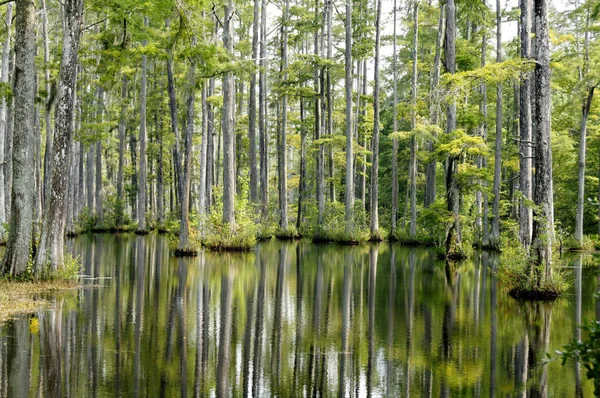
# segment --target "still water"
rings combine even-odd
[[[270,242],[260,244],[252,254],[202,254],[190,260],[171,257],[167,239],[161,236],[135,236],[89,235],[70,241],[71,250],[82,258],[86,288],[50,297],[52,306],[0,326],[0,397],[209,396],[510,396],[593,396],[593,386],[585,377],[585,369],[574,362],[562,367],[558,359],[545,364],[546,352],[553,353],[579,334],[575,325],[599,315],[600,307],[595,296],[599,281],[593,257],[573,258],[573,284],[567,295],[552,304],[521,304],[505,296],[493,274],[499,259],[483,252],[450,273],[429,251],[385,244],[345,247],[297,242]]]

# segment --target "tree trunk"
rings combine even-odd
[[[187,109],[187,123],[184,144],[185,157],[183,167],[183,194],[181,204],[181,214],[180,227],[179,246],[178,248],[179,254],[196,254],[195,250],[190,250],[189,239],[189,204],[191,176],[191,168],[193,156],[193,149],[192,140],[195,124],[195,117],[194,106],[195,102],[196,68],[196,59],[193,57],[190,64],[188,88]],[[195,36],[192,40],[193,47],[198,44]]]
[[[173,72],[173,62],[172,47],[167,47],[167,75],[168,87],[169,103],[171,119],[171,125],[175,140],[173,148],[173,157],[175,172],[176,190],[178,203],[181,203],[183,192],[180,148],[180,139],[178,125],[177,107],[176,96]],[[169,19],[166,22],[166,28],[169,29]]]
[[[441,2],[439,8],[438,27],[434,60],[431,82],[431,87],[430,92],[434,94],[438,85],[440,76],[441,54],[442,40],[443,42],[445,22],[444,24],[445,3]],[[436,171],[437,163],[435,159],[426,164],[426,180],[424,206],[426,209],[436,201]],[[438,125],[439,113],[438,106],[434,98],[430,105],[430,118],[432,125]],[[434,153],[434,143],[431,141],[427,141],[427,149],[429,153]]]
[[[319,72],[315,69],[314,82],[315,93],[319,93],[315,97],[315,134],[314,138],[316,142],[321,139],[324,132],[324,123],[325,119],[324,112],[325,108],[324,87],[324,68],[320,68]],[[324,219],[325,204],[324,167],[324,148],[323,144],[319,144],[316,154],[316,193],[318,217],[318,225],[321,226]],[[314,53],[317,58],[321,55],[323,44],[323,28],[325,19],[324,17],[321,26],[321,34],[319,39],[318,28],[315,32],[314,43]],[[318,22],[320,0],[315,0],[315,18]],[[321,229],[317,232],[321,234]]]
[[[54,134],[51,118],[52,109],[54,101],[54,95],[51,85],[49,63],[50,65],[49,52],[48,19],[46,4],[46,0],[41,0],[42,10],[42,32],[44,47],[44,53],[43,57],[44,63],[44,73],[45,89],[47,97],[45,112],[45,118],[46,138],[44,162],[43,200],[41,204],[45,207],[46,202],[50,196],[50,190],[52,171],[52,161]]]
[[[550,133],[551,129],[551,102],[549,61],[550,57],[548,19],[548,0],[535,0],[534,7],[536,38],[535,75],[535,126],[534,131],[535,153],[534,163],[535,171],[534,203],[535,203],[532,240],[534,281],[539,286],[543,278],[548,278],[552,270],[553,195],[552,178],[552,153]],[[543,276],[539,267],[543,269]]]
[[[122,77],[121,104],[121,109],[120,114],[118,136],[119,142],[118,147],[119,153],[117,179],[117,198],[121,203],[121,207],[124,202],[124,190],[123,186],[124,180],[124,164],[125,142],[127,123],[126,119],[127,105],[127,90],[128,78],[124,73]]]
[[[223,98],[222,121],[223,147],[223,223],[227,224],[231,226],[235,225],[235,184],[234,143],[235,133],[234,129],[235,123],[234,117],[235,95],[235,79],[232,71],[226,73],[223,79]],[[232,55],[234,49],[233,42],[234,38],[233,19],[235,12],[233,0],[228,0],[227,4],[225,7],[223,41],[226,50]]]
[[[287,203],[288,199],[287,190],[287,159],[286,155],[287,141],[287,115],[288,97],[284,87],[281,100],[281,132],[279,142],[279,165],[278,169],[279,177],[279,209],[280,213],[279,226],[284,234],[288,228],[288,220]],[[288,59],[287,28],[289,9],[289,1],[285,0],[281,29],[281,73],[280,78],[283,86],[288,79],[288,75],[287,71],[288,65]]]
[[[414,133],[417,126],[417,114],[416,110],[417,104],[417,82],[418,76],[417,65],[418,29],[418,9],[419,3],[415,0],[413,3],[413,44],[412,63],[411,102],[411,125],[413,132],[410,151],[410,198],[410,236],[415,238],[416,234],[417,215],[416,206],[416,183],[418,168],[417,161],[418,145],[418,141]]]
[[[460,208],[460,204],[457,177],[458,165],[459,160],[457,156],[450,154],[446,162],[446,192],[447,210],[451,214],[452,220],[451,224],[447,231],[445,244],[446,252],[446,256],[449,258],[461,256],[461,241],[459,212]],[[454,0],[448,0],[446,4],[445,59],[445,65],[447,72],[452,74],[456,73],[456,52],[455,48],[456,34],[456,22],[455,5]],[[447,105],[447,117],[446,134],[452,134],[456,127],[456,103],[454,99]]]
[[[249,123],[249,128],[248,132],[249,138],[250,186],[250,198],[253,203],[258,203],[258,175],[256,153],[256,95],[257,73],[254,69],[252,72],[249,90],[249,107],[248,111]],[[254,67],[258,69],[259,63],[258,57],[259,27],[260,22],[259,15],[259,0],[254,0],[253,19],[252,54]]]
[[[207,81],[204,81],[202,87],[201,99],[202,115],[202,132],[200,156],[199,185],[199,192],[198,196],[199,208],[199,215],[202,216],[209,211],[206,206],[207,202],[206,197],[207,162],[208,135],[207,100]]]
[[[6,197],[9,192],[5,190],[5,163],[4,152],[6,136],[7,116],[7,101],[3,97],[0,101],[0,233],[0,241],[5,242],[6,240],[4,224],[7,220],[6,213]],[[7,30],[6,37],[3,44],[1,65],[0,82],[4,84],[9,84],[9,68],[11,33],[13,3],[8,3],[6,13],[5,25]]]
[[[259,143],[260,165],[260,194],[261,212],[263,219],[267,217],[268,211],[268,160],[267,115],[266,103],[267,91],[267,27],[267,4],[266,0],[261,0],[260,53],[260,63],[259,80]]]
[[[500,234],[500,217],[499,213],[500,201],[501,175],[502,159],[502,84],[498,83],[496,89],[496,126],[495,149],[494,177],[493,186],[493,197],[494,195],[492,210],[493,214],[491,235],[489,243],[495,247],[499,246]],[[501,23],[502,25],[501,12],[501,0],[496,0],[496,27],[497,31],[496,36],[496,50],[497,56],[496,60],[498,63],[502,62]]]
[[[396,232],[397,226],[399,197],[398,154],[399,146],[397,138],[392,138],[392,198],[391,221],[392,236]],[[398,83],[397,78],[397,60],[398,56],[397,51],[397,1],[394,0],[393,21],[393,50],[392,57],[393,89],[393,122],[393,131],[394,133],[398,131],[398,117],[397,113],[398,103],[398,92],[397,87]]]
[[[102,138],[101,134],[95,145],[96,154],[95,157],[95,193],[94,191],[96,208],[97,225],[102,226],[104,221],[102,187]],[[98,97],[97,112],[99,113],[98,122],[101,124],[103,120],[104,110],[104,89],[100,86],[98,89]]]
[[[381,0],[377,0],[377,5],[375,27],[376,32],[375,49],[374,76],[373,106],[374,110],[374,125],[371,145],[372,147],[372,159],[370,189],[370,222],[371,238],[375,240],[380,240],[378,217],[378,202],[379,188],[378,184],[379,156],[380,108],[380,35],[381,5]]]
[[[345,43],[346,47],[345,56],[345,85],[346,115],[346,153],[345,196],[345,231],[347,239],[352,239],[354,231],[354,178],[353,163],[354,159],[353,150],[353,127],[352,123],[353,119],[352,97],[353,79],[352,42],[353,27],[352,24],[352,0],[346,0],[346,22]]]
[[[10,232],[4,257],[2,274],[14,276],[23,274],[26,270],[29,259],[32,238],[31,233],[31,227],[33,214],[34,170],[33,148],[34,142],[34,128],[35,68],[34,64],[35,28],[35,8],[33,0],[16,0],[15,73],[14,108],[14,127],[15,131],[13,144],[12,161],[14,169],[12,179],[11,206],[9,230]]]
[[[331,67],[327,67],[326,79],[327,99],[327,135],[329,139],[333,139],[333,116],[334,106],[331,71]],[[334,6],[333,1],[326,2],[327,12],[327,59],[333,62],[333,37],[332,33],[333,27],[333,18]],[[336,201],[334,175],[333,148],[333,144],[328,145],[328,168],[329,190],[329,199],[332,203]]]
[[[582,109],[582,117],[580,131],[580,144],[579,151],[578,174],[578,192],[576,218],[575,233],[575,238],[581,247],[583,243],[583,223],[584,213],[585,179],[586,157],[586,148],[587,122],[594,94],[595,87],[589,87],[587,97]]]
[[[64,262],[64,230],[65,226],[67,185],[69,177],[69,169],[71,161],[72,139],[74,124],[74,109],[77,78],[77,68],[80,33],[82,28],[83,14],[83,0],[67,0],[62,3],[63,13],[63,39],[58,91],[58,100],[56,120],[57,129],[53,155],[52,174],[50,196],[44,210],[44,218],[40,242],[37,253],[35,273],[38,278],[48,271],[55,272]]]
[[[147,80],[147,55],[143,54],[142,59],[140,90],[140,118],[139,141],[140,152],[139,171],[139,180],[137,185],[138,191],[137,199],[138,233],[146,233],[146,214],[147,206],[146,189],[147,181],[146,158],[146,124]],[[148,29],[148,17],[144,16],[144,28]],[[147,40],[144,38],[142,45],[147,46]],[[179,139],[176,134],[176,141]]]
[[[300,159],[299,182],[299,191],[297,209],[296,229],[300,233],[303,224],[305,196],[306,196],[306,139],[307,133],[305,125],[305,100],[300,97],[300,133],[301,137],[300,148]]]
[[[8,103],[7,115],[5,151],[5,197],[6,219],[10,220],[11,215],[12,201],[13,171],[13,142],[15,119],[15,107],[14,96]],[[12,61],[9,67],[11,71],[9,80],[11,81],[10,86],[14,93],[16,81],[15,56],[16,57],[15,51],[14,49],[10,52]]]
[[[206,184],[206,207],[208,212],[214,203],[212,189],[214,181],[215,171],[215,158],[214,137],[215,133],[214,122],[214,110],[212,105],[208,102],[207,107],[207,137]],[[215,79],[211,78],[209,82],[208,96],[210,97],[214,94],[215,86]]]
[[[523,196],[520,205],[520,238],[521,242],[526,249],[531,245],[532,223],[532,208],[525,202],[532,199],[532,141],[531,86],[531,76],[529,73],[521,82],[519,91],[520,99],[519,124],[520,132],[520,189]],[[528,59],[531,57],[531,0],[520,0],[520,34],[521,58]]]

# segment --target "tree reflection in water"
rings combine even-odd
[[[34,395],[57,396],[316,396],[509,396],[591,396],[593,385],[582,374],[579,363],[563,369],[558,361],[546,363],[542,359],[581,333],[575,324],[596,317],[599,306],[594,296],[599,283],[594,269],[582,265],[587,261],[575,258],[573,291],[554,303],[519,303],[506,296],[496,281],[497,256],[483,252],[463,263],[446,265],[427,250],[379,244],[354,247],[320,246],[304,242],[262,242],[254,253],[234,254],[199,253],[198,258],[176,259],[169,254],[168,241],[161,236],[89,235],[70,241],[69,248],[82,258],[86,288],[48,297],[52,305],[31,315],[20,317],[0,326],[0,398]]]

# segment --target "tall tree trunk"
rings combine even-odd
[[[162,113],[160,109],[157,112],[157,127],[158,147],[157,170],[157,206],[156,208],[158,225],[159,229],[163,228],[164,216],[164,164],[163,166],[164,158],[163,133],[162,125],[163,125]]]
[[[202,85],[201,101],[202,113],[202,132],[200,156],[199,185],[199,192],[198,196],[199,206],[199,214],[201,217],[209,211],[206,206],[207,202],[206,197],[207,162],[208,135],[207,100],[207,81],[205,80]]]
[[[259,90],[259,143],[260,165],[260,194],[261,212],[263,219],[267,217],[268,211],[268,143],[266,98],[267,94],[267,27],[267,5],[266,0],[261,0],[261,7],[260,46],[260,53]]]
[[[376,5],[376,15],[375,28],[376,32],[375,47],[374,78],[373,104],[374,112],[374,125],[371,145],[372,147],[372,159],[370,189],[370,222],[371,238],[375,240],[380,240],[378,216],[378,202],[379,188],[378,184],[379,156],[380,110],[380,37],[381,5],[381,0],[377,0]]]
[[[124,164],[125,144],[125,140],[127,125],[126,117],[127,107],[127,90],[128,78],[124,73],[122,77],[121,100],[121,107],[118,131],[118,136],[119,142],[118,147],[119,153],[117,179],[117,198],[121,203],[121,207],[124,202]]]
[[[173,55],[171,45],[167,49],[167,77],[170,113],[171,117],[171,126],[175,139],[173,150],[173,157],[175,172],[176,190],[178,203],[181,203],[183,193],[182,176],[181,164],[180,145],[180,138],[178,124],[177,107],[175,87],[173,72]],[[166,28],[169,29],[169,19],[166,22]]]
[[[461,241],[459,212],[460,208],[460,204],[457,177],[459,158],[451,153],[446,160],[446,192],[447,210],[451,214],[452,220],[451,224],[447,231],[445,245],[447,258],[457,257],[461,255]],[[456,51],[455,47],[456,35],[456,12],[454,0],[448,0],[446,4],[445,59],[445,65],[447,72],[452,74],[456,73]],[[447,106],[447,117],[446,134],[452,134],[456,127],[456,101],[452,100]]]
[[[440,2],[439,10],[438,25],[435,54],[431,80],[431,87],[430,92],[434,94],[438,85],[440,76],[441,54],[441,50],[445,29],[444,17],[445,11],[445,3]],[[437,163],[434,158],[426,166],[426,180],[424,206],[427,208],[435,202],[436,198],[436,173]],[[430,119],[432,125],[438,125],[439,113],[438,106],[435,100],[432,100],[430,107]],[[427,142],[427,149],[430,154],[434,151],[434,144],[431,140]]]
[[[317,72],[315,69],[314,76],[315,93],[319,93],[315,97],[315,133],[314,138],[316,142],[321,139],[324,132],[323,126],[325,118],[324,111],[325,107],[324,100],[324,68],[320,68]],[[323,144],[319,144],[316,154],[316,192],[318,219],[318,225],[321,226],[324,219],[325,204],[324,167],[324,148]],[[323,45],[323,33],[324,19],[323,17],[320,31],[322,32],[319,38],[319,29],[316,29],[314,39],[314,56],[320,57]],[[320,7],[320,0],[315,0],[315,22],[319,20]],[[319,229],[318,233],[321,234],[323,232]],[[325,5],[323,11],[325,14]]]
[[[588,94],[582,109],[582,117],[580,131],[580,144],[579,151],[578,174],[578,191],[576,217],[575,234],[575,238],[581,247],[583,243],[583,229],[584,207],[585,185],[586,154],[587,122],[594,94],[595,87],[588,87]]]
[[[15,72],[14,109],[14,136],[12,156],[12,162],[14,169],[12,179],[11,205],[9,229],[10,232],[4,257],[2,273],[13,276],[24,274],[29,258],[32,238],[31,229],[33,215],[34,169],[33,149],[34,141],[34,127],[35,68],[34,64],[35,28],[35,8],[33,0],[16,0]]]
[[[96,219],[97,225],[102,226],[104,221],[102,190],[102,136],[100,136],[95,144],[96,155],[95,156],[95,193],[94,191],[96,207]],[[98,123],[102,124],[104,112],[104,89],[100,86],[98,89],[98,102],[97,106],[98,118]]]
[[[286,154],[287,142],[287,117],[288,97],[284,87],[281,100],[281,133],[279,139],[278,157],[279,163],[278,171],[279,175],[279,208],[280,214],[279,225],[284,234],[288,227],[288,220],[287,203],[288,199],[287,190],[287,158]],[[288,42],[287,28],[289,9],[289,0],[285,0],[281,29],[281,67],[280,78],[283,85],[288,79],[288,74],[287,70],[288,66]]]
[[[548,0],[534,0],[534,7],[536,39],[535,72],[535,126],[534,131],[535,153],[534,163],[535,171],[534,204],[535,203],[532,240],[534,281],[539,286],[543,278],[548,278],[552,272],[553,202],[552,171],[552,153],[550,133],[551,129],[551,102],[549,61],[550,57],[548,17]],[[540,266],[544,272],[542,276]]]
[[[6,138],[4,151],[5,163],[5,197],[6,219],[10,220],[11,215],[12,201],[13,171],[13,143],[15,120],[15,101],[13,96],[8,103],[6,131]],[[10,86],[14,93],[16,81],[16,73],[15,62],[16,54],[14,48],[10,53],[10,57],[12,61],[9,65],[10,75]]]
[[[491,235],[489,243],[496,247],[499,245],[500,233],[500,217],[499,213],[500,201],[501,175],[502,159],[502,84],[498,83],[496,89],[496,126],[495,149],[494,177],[493,186],[493,194],[494,196],[492,210],[493,214]],[[501,12],[501,0],[496,0],[496,51],[497,55],[496,60],[498,63],[502,62],[501,23],[502,25]]]
[[[368,210],[366,199],[367,185],[366,186],[367,176],[367,156],[364,152],[362,156],[361,166],[359,172],[359,182],[360,190],[361,194],[360,199],[362,203],[365,210]],[[367,93],[367,62],[366,58],[363,62],[363,75],[362,86],[361,90],[364,97]],[[364,98],[362,104],[362,110],[361,112],[363,123],[365,119],[367,114],[367,102]],[[366,150],[368,146],[368,139],[366,134],[364,134],[362,144],[363,148]]]
[[[194,106],[195,102],[196,70],[196,59],[193,57],[190,64],[188,88],[187,109],[187,123],[184,144],[184,148],[185,154],[183,168],[183,194],[182,198],[179,243],[179,254],[196,254],[195,250],[190,250],[189,239],[189,207],[190,189],[193,153],[192,139],[195,125],[195,117]],[[194,47],[198,44],[195,36],[191,42]]]
[[[248,132],[249,138],[250,186],[250,198],[253,203],[258,203],[258,175],[256,153],[256,105],[256,97],[257,71],[253,69],[250,83],[249,92],[249,107],[248,111],[249,123],[249,128]],[[256,68],[259,66],[258,53],[260,15],[259,0],[254,0],[253,19],[252,54],[254,67]]]
[[[234,118],[235,94],[235,79],[232,71],[226,73],[223,79],[223,98],[222,121],[223,147],[223,223],[227,224],[231,226],[235,225],[235,184],[234,143],[235,133],[234,128],[235,122]],[[233,55],[234,48],[233,43],[234,38],[233,19],[235,11],[233,0],[228,0],[225,9],[224,20],[223,43],[227,51]]]
[[[331,71],[331,67],[327,67],[326,79],[327,101],[327,132],[328,138],[333,139],[333,118],[334,104]],[[327,59],[331,61],[333,60],[333,37],[332,33],[333,29],[333,18],[334,6],[333,1],[327,1],[326,5],[327,9]],[[334,174],[333,149],[333,144],[328,145],[328,168],[329,190],[329,199],[332,203],[336,201]]]
[[[77,78],[78,50],[83,18],[83,0],[67,0],[62,3],[63,27],[63,34],[62,51],[58,91],[58,102],[56,120],[56,138],[54,147],[50,196],[44,210],[44,218],[40,242],[37,253],[35,273],[38,278],[48,271],[55,272],[64,262],[64,233],[66,213],[67,187],[71,160],[72,140],[74,125],[74,109]]]
[[[410,236],[415,238],[416,234],[417,215],[416,206],[416,181],[418,169],[417,161],[418,143],[417,137],[414,135],[417,125],[417,115],[416,111],[417,103],[417,85],[418,73],[417,69],[418,45],[418,12],[419,2],[416,0],[413,3],[413,41],[412,68],[411,97],[411,125],[413,132],[411,140],[410,157]]]
[[[44,64],[44,79],[47,98],[45,110],[45,118],[46,138],[44,162],[44,173],[43,196],[43,207],[50,196],[50,190],[52,171],[52,161],[54,134],[51,118],[52,109],[54,101],[54,94],[51,85],[49,63],[50,65],[49,53],[48,18],[46,4],[46,0],[41,0],[42,11],[42,32],[44,47],[44,52],[43,56]]]
[[[346,47],[345,56],[345,89],[346,111],[346,153],[345,196],[345,231],[347,240],[351,238],[354,232],[354,178],[353,163],[354,159],[353,150],[353,127],[352,123],[353,119],[352,97],[353,79],[352,40],[353,29],[352,22],[352,0],[346,0],[346,30],[345,43]]]
[[[532,225],[532,208],[525,202],[532,199],[532,121],[531,98],[531,76],[529,73],[521,82],[519,91],[520,99],[519,123],[520,133],[520,189],[523,196],[520,205],[520,240],[524,247],[528,248],[531,243]],[[521,58],[528,59],[531,57],[531,0],[520,0],[520,34]]]
[[[398,215],[399,192],[398,159],[398,154],[399,146],[397,138],[392,138],[392,198],[391,223],[392,235],[396,232]],[[392,57],[393,89],[393,122],[393,131],[394,133],[398,131],[398,117],[397,113],[398,103],[398,92],[397,87],[398,83],[397,78],[397,60],[398,56],[397,51],[397,1],[394,0],[393,21],[393,52]]]
[[[95,144],[91,143],[89,146],[86,158],[86,191],[87,207],[90,214],[94,214],[94,177],[93,173],[94,169],[94,159],[95,149],[94,151]]]
[[[300,159],[299,182],[299,191],[297,209],[297,213],[296,230],[300,233],[304,220],[304,210],[306,191],[306,142],[307,130],[305,126],[306,115],[305,106],[305,100],[300,97],[300,133],[301,137],[300,148]]]
[[[5,161],[4,152],[6,136],[7,116],[7,101],[3,97],[0,101],[0,233],[0,241],[5,242],[6,240],[4,224],[7,220],[6,213],[6,197],[9,192],[5,190]],[[5,25],[7,30],[6,37],[3,43],[0,78],[0,82],[7,85],[9,81],[9,69],[11,34],[12,15],[13,3],[8,3],[6,13]]]
[[[214,141],[215,130],[214,125],[214,110],[212,104],[208,103],[207,106],[207,143],[206,166],[206,208],[208,212],[214,203],[213,198],[212,189],[214,181],[215,172]],[[211,78],[209,81],[208,98],[214,94],[215,86],[215,79]]]
[[[137,199],[138,233],[146,233],[146,212],[147,206],[146,189],[147,181],[146,158],[146,124],[147,80],[147,55],[143,54],[142,59],[140,90],[140,117],[139,140],[140,151],[139,172],[139,180],[137,185],[138,191]],[[148,29],[148,17],[144,16],[144,27]],[[145,38],[142,43],[144,47],[148,44]],[[179,139],[176,135],[176,141]]]

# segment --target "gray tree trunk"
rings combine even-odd
[[[35,29],[35,6],[33,0],[16,0],[15,70],[14,111],[14,127],[15,131],[12,152],[12,162],[14,169],[12,178],[11,207],[9,229],[9,236],[3,262],[2,273],[13,276],[20,275],[25,272],[28,264],[32,240],[31,228],[33,215],[34,169],[33,149],[34,141],[34,125],[35,69],[34,63]]]
[[[199,175],[199,191],[198,195],[199,209],[199,214],[201,217],[208,212],[207,205],[206,196],[207,161],[208,136],[207,101],[207,81],[204,81],[202,87],[201,99],[202,115],[202,133],[199,168],[200,166]]]
[[[279,225],[284,234],[288,227],[288,218],[287,203],[288,199],[287,190],[287,158],[286,154],[287,142],[287,118],[288,96],[284,89],[281,100],[281,132],[279,142],[279,157],[278,177],[279,183]],[[288,66],[288,43],[287,28],[289,9],[289,1],[287,0],[285,2],[282,20],[281,31],[281,80],[284,85],[288,78],[288,74],[287,70]]]
[[[206,207],[208,212],[214,203],[212,191],[215,173],[215,160],[214,154],[215,150],[214,145],[214,112],[213,107],[209,102],[207,105],[207,143],[206,166]],[[215,84],[215,79],[211,78],[209,81],[208,96],[212,96],[214,94]]]
[[[583,243],[583,226],[584,210],[585,188],[586,153],[587,122],[594,94],[595,87],[589,87],[587,97],[582,109],[582,117],[580,131],[580,142],[578,168],[578,191],[576,215],[576,221],[574,237],[581,246]]]
[[[180,138],[178,126],[177,105],[175,86],[173,72],[173,62],[172,47],[167,47],[167,77],[170,113],[171,117],[171,125],[175,140],[173,148],[173,157],[175,173],[176,189],[178,203],[181,203],[183,192],[180,148]],[[167,20],[166,24],[167,30],[169,27],[169,20]]]
[[[532,200],[532,123],[531,100],[531,75],[528,74],[521,82],[519,93],[520,106],[519,115],[520,141],[520,189],[523,196],[520,205],[520,240],[524,247],[528,248],[531,244],[532,224],[532,211],[531,207],[527,205],[526,200]],[[520,0],[520,34],[521,58],[527,59],[531,57],[531,0]]]
[[[227,72],[223,79],[223,99],[222,122],[223,146],[223,223],[227,224],[231,226],[235,225],[235,159],[234,146],[235,132],[234,128],[235,124],[235,81],[233,72]],[[235,10],[233,0],[228,0],[225,8],[223,38],[223,43],[228,53],[233,55],[234,48],[233,43],[234,39],[233,18],[235,14]]]
[[[551,131],[551,98],[549,61],[550,57],[548,17],[548,0],[534,0],[534,7],[535,29],[536,33],[535,78],[535,126],[534,131],[535,153],[534,163],[535,171],[534,203],[535,203],[532,240],[534,281],[539,285],[543,279],[550,276],[552,269],[553,207],[552,164]],[[541,266],[543,270],[543,276],[540,271]]]
[[[457,177],[459,158],[453,155],[449,155],[446,164],[446,193],[447,209],[451,214],[453,220],[447,231],[445,244],[447,257],[451,258],[456,256],[460,256],[461,246],[460,221],[460,202]],[[456,35],[456,10],[454,0],[448,0],[446,4],[445,59],[445,64],[447,72],[452,74],[456,73],[456,51],[455,47]],[[451,134],[456,128],[456,103],[453,99],[447,106],[447,118],[446,133]]]
[[[140,233],[146,233],[146,222],[147,198],[146,195],[147,176],[146,159],[146,122],[147,82],[147,54],[142,56],[142,63],[140,89],[140,118],[139,141],[140,152],[139,169],[139,180],[137,186],[138,190],[137,199],[137,206],[138,226],[137,231]],[[144,17],[144,28],[148,28],[148,16]],[[142,45],[147,46],[147,40],[144,39]]]
[[[392,234],[394,234],[397,228],[398,210],[399,197],[398,156],[399,145],[397,138],[392,138],[392,197],[391,224]],[[397,51],[397,1],[394,0],[393,21],[393,47],[392,62],[393,84],[393,131],[394,133],[398,131],[398,116],[397,112],[398,104],[398,92],[397,87],[398,83],[397,79],[398,75],[397,70],[397,60],[398,56]]]
[[[248,132],[249,138],[250,186],[250,198],[253,203],[258,203],[258,175],[256,149],[256,121],[257,117],[256,113],[256,95],[257,73],[254,69],[252,72],[249,90],[249,107],[248,111],[249,123],[249,128]],[[253,19],[252,54],[254,67],[257,68],[259,67],[258,52],[260,15],[259,0],[254,0]]]
[[[192,56],[189,72],[187,107],[187,121],[184,144],[184,148],[183,179],[183,194],[181,204],[181,213],[180,226],[179,245],[178,250],[180,254],[196,254],[195,250],[190,250],[189,239],[189,215],[190,203],[189,205],[193,151],[192,141],[195,125],[195,114],[194,110],[196,87],[196,59]],[[196,36],[192,40],[192,45],[196,47]]]
[[[126,130],[127,126],[126,116],[127,108],[127,90],[128,78],[124,73],[122,77],[121,102],[120,118],[119,120],[118,137],[119,141],[118,148],[119,152],[117,178],[117,198],[123,205],[124,201],[124,163]]]
[[[86,159],[86,191],[87,207],[91,215],[94,213],[94,173],[93,175],[94,167],[94,159],[95,149],[94,151],[95,144],[90,144],[87,154]]]
[[[438,27],[434,60],[431,82],[431,93],[434,93],[438,85],[440,76],[441,54],[442,41],[445,33],[444,29],[445,25],[444,21],[445,7],[445,3],[440,2],[439,10]],[[426,209],[436,201],[436,172],[437,162],[433,160],[426,165],[426,181],[424,203]],[[430,115],[432,125],[438,125],[439,113],[438,106],[434,99],[431,104]],[[434,150],[434,143],[431,141],[427,141],[427,149],[431,154]]]
[[[327,67],[326,79],[327,111],[327,134],[329,139],[333,138],[333,118],[334,104],[331,71],[331,67]],[[327,29],[327,59],[333,62],[333,19],[334,5],[333,1],[326,1]],[[332,203],[336,201],[336,196],[334,178],[333,146],[331,143],[328,147],[328,168],[329,190],[329,199]]]
[[[372,149],[372,159],[370,189],[370,224],[371,238],[375,240],[380,240],[378,216],[378,204],[379,188],[378,184],[379,156],[380,110],[380,35],[381,6],[382,0],[377,0],[376,5],[376,13],[375,28],[376,32],[375,47],[374,76],[373,106],[374,110],[374,125],[371,145]]]
[[[52,156],[52,174],[50,196],[44,210],[44,218],[40,242],[37,253],[35,272],[38,277],[48,270],[54,273],[64,262],[64,235],[66,212],[66,199],[72,148],[72,140],[74,125],[74,111],[77,76],[77,68],[80,33],[82,28],[83,14],[83,0],[67,0],[62,3],[63,27],[62,53],[59,79],[56,124],[56,138]]]
[[[416,111],[417,103],[417,85],[418,73],[417,69],[418,43],[418,10],[419,2],[416,0],[413,3],[413,41],[411,95],[411,125],[414,134],[417,124],[417,115]],[[410,190],[410,236],[415,238],[416,234],[417,215],[416,202],[416,192],[417,188],[416,183],[418,168],[417,161],[418,145],[418,141],[415,135],[413,134],[411,141],[410,156]]]
[[[46,4],[46,0],[41,0],[42,10],[42,32],[44,47],[44,74],[45,90],[47,94],[47,98],[45,110],[45,117],[46,139],[44,162],[43,200],[41,205],[45,206],[45,202],[49,199],[52,171],[52,160],[54,135],[53,126],[51,119],[52,108],[54,103],[54,93],[52,93],[49,64],[50,64],[49,53],[48,18]]]
[[[353,119],[352,97],[353,79],[352,42],[353,27],[352,22],[352,0],[346,0],[346,12],[345,53],[345,93],[346,107],[345,111],[346,119],[346,153],[345,196],[345,229],[346,237],[350,238],[354,231],[354,177],[353,164],[354,160],[353,149],[353,127],[352,123]]]
[[[493,194],[494,196],[492,210],[493,215],[492,222],[492,229],[489,243],[495,247],[499,246],[500,234],[500,217],[499,213],[500,201],[501,175],[502,159],[502,85],[501,83],[496,86],[496,126],[495,149],[494,177],[493,186]],[[502,19],[501,0],[496,0],[496,51],[497,55],[496,60],[498,63],[502,62],[502,56],[501,29]]]
[[[315,141],[320,140],[324,132],[324,127],[325,117],[324,112],[325,108],[324,85],[324,68],[320,68],[320,71],[315,71],[314,82],[315,86],[314,88],[316,93],[320,93],[315,98],[315,133],[314,137]],[[320,143],[316,155],[316,193],[318,217],[318,224],[322,225],[324,219],[325,203],[324,168],[324,146]],[[320,39],[318,30],[315,31],[314,44],[314,53],[317,58],[321,56],[323,44],[323,29],[325,18],[322,18],[323,22],[321,26],[321,32]],[[320,0],[316,0],[315,5],[315,19],[318,20]],[[325,14],[325,5],[323,11]]]
[[[7,219],[6,214],[6,199],[7,191],[5,191],[5,161],[4,152],[6,136],[7,116],[7,101],[3,97],[0,101],[0,241],[5,242],[6,240],[4,225]],[[6,37],[3,43],[0,78],[0,82],[7,85],[9,81],[9,66],[10,52],[12,15],[13,3],[8,3],[6,13],[5,25],[7,30]]]
[[[261,213],[263,218],[266,218],[268,213],[268,166],[267,111],[267,55],[267,4],[266,0],[261,0],[261,7],[260,46],[260,53],[259,90],[259,136],[260,172],[259,178],[260,180],[260,193]]]
[[[6,132],[6,138],[4,151],[5,163],[5,199],[6,219],[10,220],[11,215],[12,201],[13,169],[13,142],[15,118],[15,110],[14,97],[8,102]],[[11,62],[9,67],[10,73],[10,85],[14,93],[16,80],[15,57],[16,57],[14,48],[10,53]]]
[[[102,226],[104,222],[102,186],[102,136],[100,136],[95,144],[96,155],[95,156],[95,192],[94,190],[96,209],[97,225]],[[100,85],[98,88],[98,102],[97,106],[98,118],[98,122],[102,123],[104,115],[104,90]]]

